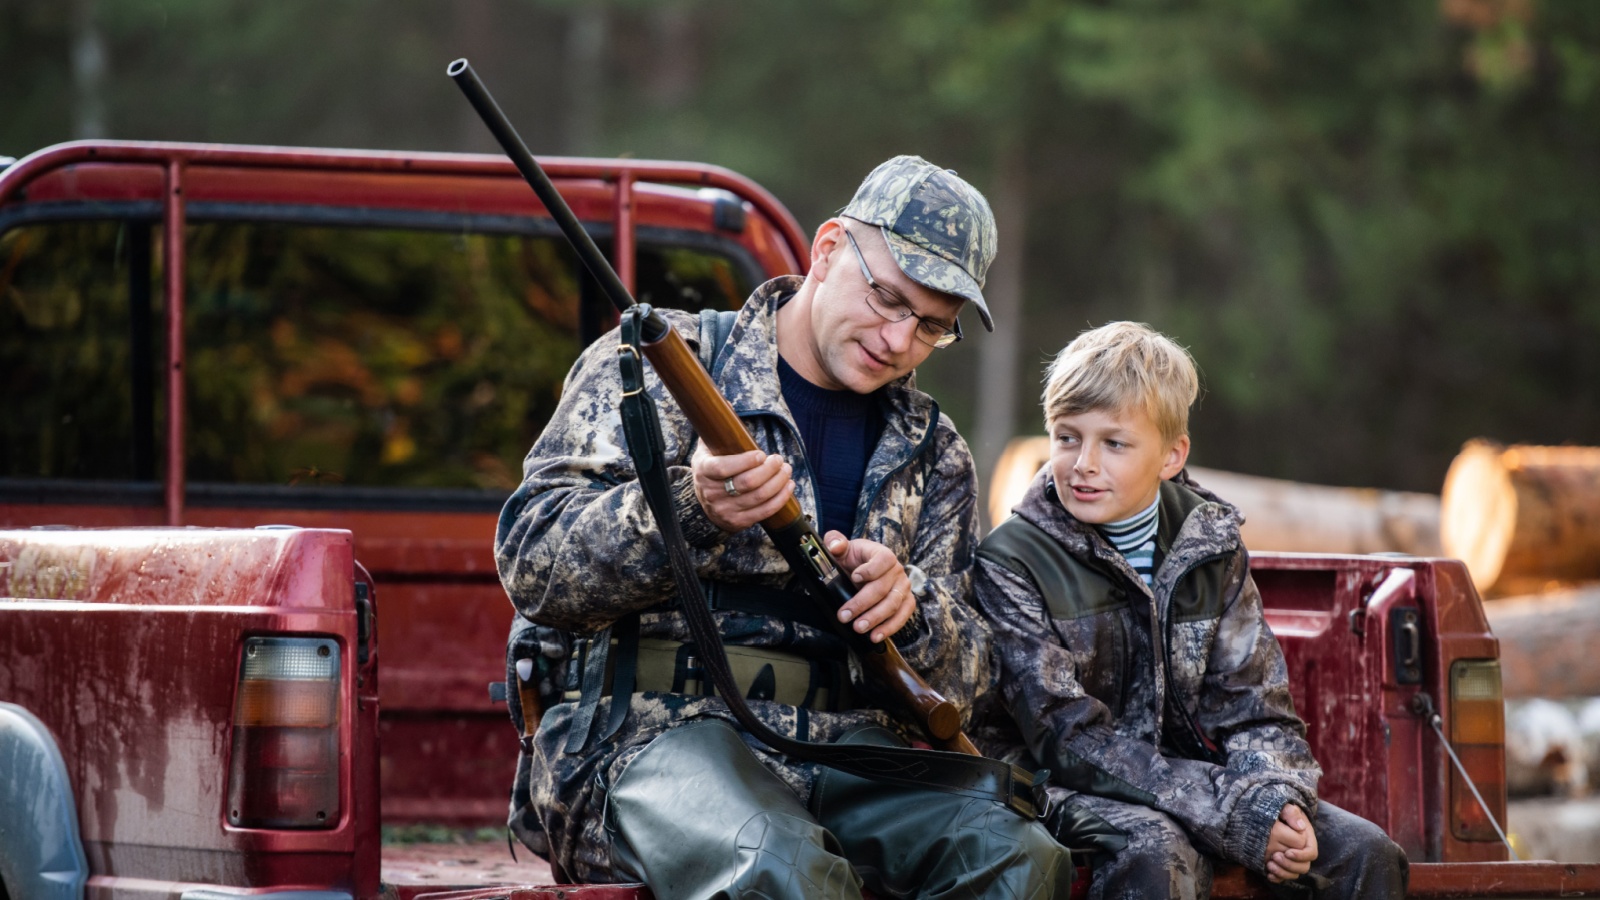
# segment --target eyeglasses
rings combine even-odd
[[[963,338],[959,319],[954,320],[952,327],[941,322],[915,313],[908,304],[878,284],[873,277],[854,237],[848,230],[843,230],[849,245],[854,252],[869,289],[865,297],[868,306],[882,318],[888,321],[897,323],[915,317],[918,321],[915,335],[919,341],[937,349],[945,348]]]

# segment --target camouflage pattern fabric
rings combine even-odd
[[[923,286],[970,300],[978,309],[986,328],[992,332],[994,326],[981,290],[998,247],[997,231],[991,209],[982,194],[950,170],[942,169],[916,156],[898,156],[879,165],[867,176],[840,215],[878,226],[903,273]]]
[[[661,605],[675,594],[665,552],[625,451],[618,408],[620,387],[614,331],[587,349],[569,374],[556,412],[524,461],[524,483],[510,496],[497,529],[496,554],[501,581],[520,615],[543,626],[529,644],[548,650],[550,629],[594,634],[628,613],[641,611],[641,636],[685,641],[691,638],[681,614]],[[908,662],[965,713],[990,676],[985,629],[966,602],[976,544],[976,476],[970,452],[947,417],[914,384],[914,373],[880,391],[886,427],[865,472],[853,536],[878,541],[928,576],[916,614],[894,639]],[[545,834],[527,841],[581,881],[613,881],[603,817],[607,787],[648,741],[678,724],[710,716],[734,721],[719,698],[662,693],[638,693],[616,738],[572,755],[562,752],[576,703],[556,703],[567,663],[558,653],[543,655],[548,707],[525,763],[529,810]],[[743,419],[758,446],[793,461],[798,500],[807,516],[818,519],[816,482],[778,384],[775,316],[779,300],[798,290],[802,279],[788,275],[760,286],[740,312],[718,365],[717,385]],[[647,388],[659,405],[663,435],[684,531],[704,579],[780,587],[789,579],[786,563],[758,527],[728,536],[708,520],[695,498],[687,464],[697,440],[679,408],[650,372]],[[801,739],[831,741],[858,725],[879,724],[910,740],[921,738],[912,727],[872,708],[832,713],[752,700],[750,708],[777,732]],[[715,613],[726,642],[808,655],[832,652],[835,638],[801,624],[738,613]],[[807,804],[819,770],[752,746],[758,757]],[[662,310],[687,341],[697,342],[699,320],[693,314]],[[604,699],[595,717],[605,722],[611,700]]]
[[[1262,871],[1268,835],[1284,804],[1293,802],[1315,817],[1320,766],[1313,759],[1290,697],[1282,651],[1268,627],[1238,531],[1239,513],[1182,475],[1161,485],[1155,585],[1150,588],[1095,528],[1073,518],[1058,501],[1047,469],[1039,474],[1014,512],[1059,543],[1082,588],[1068,609],[1049,609],[1038,586],[1014,558],[994,551],[1003,522],[981,547],[973,581],[977,605],[992,627],[1000,671],[999,689],[985,696],[975,717],[973,738],[986,753],[1032,768],[1050,768],[1058,799],[1079,791],[1151,808],[1172,817],[1203,852]]]
[[[1090,809],[1127,834],[1128,847],[1094,865],[1089,884],[1088,900],[1205,900],[1210,896],[1213,877],[1213,861],[1191,844],[1182,825],[1171,816],[1148,807],[1090,795],[1078,795],[1067,802]],[[1290,898],[1312,896],[1326,900],[1402,900],[1408,883],[1408,865],[1402,850],[1374,824],[1323,801],[1311,821],[1320,851],[1308,874],[1270,889],[1273,896]]]

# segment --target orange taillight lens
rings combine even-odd
[[[227,816],[231,826],[253,828],[313,828],[334,826],[340,812],[339,729],[340,650],[334,639],[259,637],[245,641],[235,702]]]
[[[1506,791],[1504,775],[1505,720],[1500,668],[1497,660],[1459,660],[1452,664],[1450,672],[1450,740],[1461,762],[1497,821],[1505,821]],[[1495,841],[1499,839],[1493,824],[1459,772],[1452,768],[1450,803],[1453,835],[1462,840]]]

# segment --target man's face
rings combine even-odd
[[[1152,417],[1142,407],[1118,411],[1097,410],[1053,417],[1050,421],[1051,455],[1049,463],[1057,493],[1063,506],[1078,520],[1094,525],[1120,521],[1141,512],[1154,501],[1161,481],[1177,474],[1186,462],[1189,444],[1187,435],[1172,442],[1164,441]]]
[[[812,350],[825,388],[869,393],[909,373],[935,350],[916,335],[919,328],[936,331],[938,325],[953,327],[964,300],[915,283],[899,269],[877,228],[853,222],[837,227],[832,248],[811,309]],[[848,227],[878,290],[877,304],[890,316],[912,312],[901,321],[889,321],[866,299],[870,288],[844,230]]]

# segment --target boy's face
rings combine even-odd
[[[1189,438],[1185,435],[1170,443],[1164,440],[1149,412],[1139,407],[1116,411],[1098,410],[1059,416],[1050,419],[1051,455],[1049,463],[1060,502],[1076,519],[1093,525],[1119,521],[1141,512],[1154,501],[1161,481],[1172,477],[1184,468],[1189,448]]]

